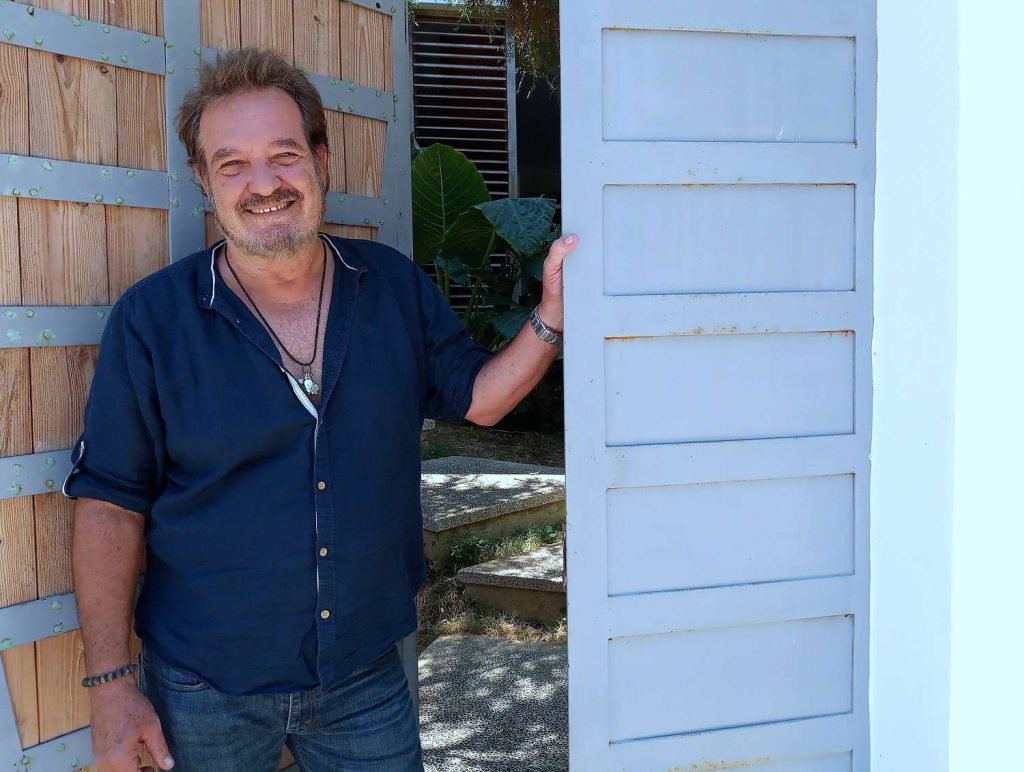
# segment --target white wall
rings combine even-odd
[[[947,768],[950,561],[953,506],[953,390],[955,373],[957,204],[957,129],[956,0],[880,0],[878,7],[878,116],[875,248],[875,310],[871,528],[871,669],[870,696],[873,772],[939,772]]]
[[[1018,309],[1024,307],[1024,245],[1020,234],[1024,216],[1024,70],[1020,58],[1024,7],[1009,0],[904,0],[880,3],[878,166],[875,271],[876,306],[873,440],[871,693],[873,772],[1017,769],[1024,676],[1021,611],[1024,606],[1024,499],[1017,481],[1024,481],[1024,347],[1020,343]]]
[[[956,446],[953,538],[950,768],[956,772],[1024,768],[1020,748],[1024,710],[1024,496],[1024,347],[1021,343],[1021,312],[1024,308],[1024,68],[1021,57],[1024,8],[1018,0],[961,0],[959,26],[960,43],[959,236],[956,402]]]

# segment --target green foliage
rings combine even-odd
[[[488,560],[492,545],[487,540],[475,535],[470,535],[454,544],[451,549],[451,569],[456,572],[463,567],[470,566]]]
[[[520,255],[532,255],[548,245],[546,240],[550,232],[555,210],[555,201],[544,198],[522,198],[518,199],[504,199],[483,204],[477,206],[491,225],[495,233]]]
[[[560,540],[562,536],[562,530],[559,526],[548,524],[531,526],[506,538],[496,540],[484,538],[477,535],[469,535],[454,544],[451,549],[447,572],[454,574],[462,568],[498,558],[530,552],[546,544],[550,544]]]
[[[490,196],[481,174],[466,156],[447,145],[435,144],[417,154],[412,166],[413,250],[417,262],[430,263],[441,253],[448,231],[461,216],[474,205],[490,201]]]
[[[500,38],[502,19],[507,27],[515,53],[516,68],[520,76],[528,76],[535,81],[545,81],[554,90],[558,89],[560,64],[559,41],[559,0],[451,0],[452,5],[460,9],[460,17],[465,20],[482,23],[491,35]],[[417,0],[411,0],[409,6],[415,24],[415,13],[419,6]]]
[[[459,455],[459,449],[441,445],[437,445],[426,443],[421,448],[421,460],[428,460],[446,457],[455,455]]]
[[[544,259],[551,243],[559,235],[552,227],[557,204],[548,198],[526,198],[491,200],[482,176],[473,163],[463,154],[448,145],[434,144],[423,150],[414,140],[412,171],[413,256],[418,264],[435,266],[439,287],[450,302],[453,285],[470,289],[470,296],[462,317],[473,336],[490,350],[499,350],[521,328],[531,306],[540,300],[540,279]],[[491,267],[489,257],[495,250],[508,250],[509,258],[501,266]]]

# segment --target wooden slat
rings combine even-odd
[[[115,165],[117,161],[115,75],[113,66],[29,49],[28,56],[30,98],[30,151],[33,155],[73,161]]]
[[[97,205],[19,199],[19,208],[23,303],[45,305],[104,304],[108,303],[104,207]]]
[[[91,18],[90,13],[90,0],[36,0],[31,4],[36,7],[59,12],[73,14],[83,18]]]
[[[386,136],[386,124],[382,121],[347,114],[342,116],[345,126],[344,160],[345,166],[345,187],[344,192],[375,197],[381,196],[382,171]]]
[[[0,659],[2,663],[15,715],[22,747],[29,747],[39,743],[39,718],[36,671],[35,645],[30,643],[0,653]]]
[[[0,501],[0,607],[35,599],[37,591],[33,502],[28,496]],[[0,403],[3,407],[0,417],[0,457],[32,453],[32,436],[29,367],[29,351],[25,349],[0,350]],[[38,743],[39,731],[35,658],[33,645],[25,645],[0,653],[23,748]],[[13,199],[1,199],[0,207],[0,302],[12,304],[21,304],[21,276],[19,263],[17,201]],[[6,108],[18,109],[7,97],[5,75],[0,71],[0,126],[7,137],[18,136],[9,130],[12,117]],[[14,149],[24,153],[27,149],[27,104],[21,112],[25,137]],[[11,58],[3,55],[12,46],[0,46],[0,62],[10,62]],[[24,69],[26,57],[16,57]]]
[[[27,496],[10,499],[0,500],[0,607],[21,603],[36,598],[35,541],[31,501]]]
[[[240,36],[241,24],[239,10],[239,0],[201,0],[201,38],[203,46],[219,49],[237,49],[241,47]]]
[[[224,238],[223,234],[212,213],[205,213],[205,241],[206,245],[210,245]]]
[[[0,305],[21,305],[21,274],[18,245],[18,201],[13,198],[5,197],[0,199]]]
[[[337,78],[341,78],[341,66],[339,44],[340,5],[338,0],[294,0],[294,48],[295,64],[305,70]]]
[[[0,607],[32,600],[37,597],[34,514],[31,497],[0,500]],[[0,419],[0,456],[20,455],[32,452],[31,421],[28,375],[29,350],[13,349],[0,352],[0,404],[4,405]],[[32,645],[25,645],[0,653],[23,747],[38,743],[38,712],[34,649]]]
[[[389,90],[391,63],[390,16],[343,1],[340,5],[340,28],[342,77],[376,88]]]
[[[356,238],[361,239],[376,240],[378,228],[370,226],[349,225],[325,223],[321,228],[328,233],[345,238]]]
[[[36,516],[35,536],[36,540],[36,571],[38,595],[44,597],[73,591],[73,583],[71,559],[72,503],[60,493],[33,496]]]
[[[164,77],[129,69],[119,68],[116,73],[117,135],[118,166],[151,170],[165,170],[167,166],[166,155],[166,129],[164,99]]]
[[[34,0],[31,4],[37,7],[78,16],[82,18],[105,23],[154,35],[162,35],[162,0]]]
[[[35,567],[35,542],[32,499],[24,497],[0,501],[0,607],[35,599],[37,597]],[[23,747],[38,743],[39,733],[35,655],[32,643],[0,653]]]
[[[293,62],[293,25],[292,0],[240,0],[241,22],[241,46],[267,48],[277,51],[286,61]]]
[[[29,122],[27,58],[29,53],[25,48],[9,45],[0,45],[0,152],[24,154],[29,153]]]
[[[345,170],[345,132],[344,114],[332,110],[325,110],[329,146],[328,167],[328,177],[329,189],[333,191],[345,192],[347,188]]]
[[[84,645],[80,629],[45,639],[36,643],[36,650],[40,727],[40,742],[84,726],[89,723],[89,705],[87,692],[81,685],[81,679],[85,677]]]
[[[115,165],[118,161],[116,70],[112,66],[36,51],[28,51],[30,153],[54,158]],[[108,302],[104,210],[98,206],[21,199],[18,203],[23,303],[57,305]],[[78,683],[82,674],[81,637],[75,633],[35,643],[35,677],[26,656],[19,714],[38,742],[87,724],[87,702]],[[33,449],[39,451],[70,446],[80,431],[85,398],[94,367],[95,347],[31,349]],[[33,497],[36,592],[49,594],[71,590],[70,545],[71,506],[59,493]],[[134,21],[101,16],[107,12],[130,13],[142,6],[109,9],[84,3],[48,3],[54,9],[131,27]],[[26,695],[30,687],[38,702]]]
[[[391,80],[390,19],[384,15],[343,1],[341,7],[341,60],[342,78],[385,90]],[[387,123],[346,113],[343,117],[345,160],[345,192],[380,197],[382,171]]]
[[[90,19],[103,22],[115,26],[136,30],[153,35],[159,35],[161,30],[158,7],[162,5],[162,0],[89,0],[88,14]]]
[[[394,22],[393,17],[386,15],[382,15],[381,20],[381,57],[380,64],[383,70],[383,89],[389,91],[394,91],[394,60],[392,43],[393,29]]]
[[[33,452],[32,445],[29,363],[29,349],[0,349],[0,457],[29,454]],[[0,598],[3,597],[2,579],[0,581]],[[0,565],[0,576],[4,568]]]
[[[31,356],[34,453],[71,447],[81,433],[85,405],[95,368],[98,346],[39,347],[31,349]]]
[[[168,240],[168,216],[165,210],[133,208],[106,207],[108,273],[109,279],[109,300],[114,303],[128,287],[169,263]]]

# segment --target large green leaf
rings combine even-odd
[[[549,235],[555,210],[555,200],[543,198],[522,198],[520,199],[505,199],[484,203],[477,206],[494,227],[500,237],[520,253],[529,254],[539,249]]]
[[[443,257],[456,258],[470,268],[480,268],[487,264],[490,253],[501,243],[492,224],[478,207],[472,207],[461,214],[447,232],[440,250]]]
[[[530,309],[523,306],[516,305],[493,318],[491,322],[495,329],[502,335],[510,339],[516,335],[525,323],[530,313]]]
[[[445,234],[462,214],[472,207],[490,201],[490,195],[478,170],[464,154],[447,145],[435,144],[418,153],[412,165],[413,252],[415,260],[423,265],[433,263],[445,240]]]
[[[524,272],[528,275],[538,280],[543,280],[543,265],[546,257],[545,253],[538,252],[530,257],[520,261]]]

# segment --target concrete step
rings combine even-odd
[[[568,718],[566,646],[560,644],[519,642],[484,636],[444,636],[436,640],[422,652],[419,661],[420,691],[420,724],[425,772],[565,772],[568,768]]]
[[[456,577],[464,586],[464,597],[492,610],[515,614],[525,619],[541,622],[556,622],[565,616],[566,596],[563,580],[563,543],[548,544],[528,553],[498,559],[461,569]]]
[[[451,545],[470,535],[491,539],[501,538],[533,525],[565,523],[564,470],[560,468],[532,465],[489,459],[454,456],[422,461],[421,496],[425,550],[428,560],[436,567],[442,567],[449,561]]]

